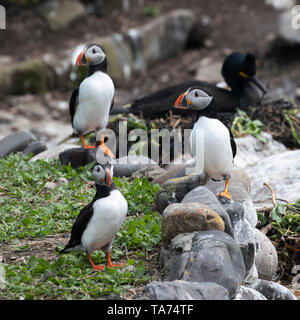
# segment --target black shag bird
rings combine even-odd
[[[256,104],[262,99],[253,85],[253,84],[260,89],[264,93],[268,92],[256,75],[256,58],[251,54],[247,54],[239,52],[234,52],[226,57],[223,64],[221,72],[225,80],[230,87],[232,91],[217,87],[217,85],[202,81],[194,80],[188,81],[164,88],[140,99],[134,101],[128,110],[128,112],[139,115],[141,112],[145,118],[154,118],[167,112],[171,109],[175,100],[179,92],[185,92],[191,87],[196,86],[210,95],[214,97],[214,102],[218,113],[235,112],[237,108],[245,109],[250,105]],[[192,110],[184,110],[178,109],[176,114],[185,115],[190,115]]]

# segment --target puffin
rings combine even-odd
[[[213,96],[216,109],[218,113],[236,112],[236,108],[247,110],[248,106],[257,104],[263,98],[258,92],[255,87],[262,91],[263,95],[267,93],[267,90],[261,81],[256,76],[256,57],[249,53],[237,52],[233,52],[225,58],[222,67],[221,72],[224,79],[230,88],[230,90],[225,89],[208,82],[196,80],[191,80],[167,87],[161,89],[140,99],[135,100],[126,111],[138,115],[142,113],[144,117],[151,119],[166,113],[171,109],[176,98],[179,92],[185,92],[191,87],[195,86]],[[173,113],[178,115],[187,116],[191,115],[191,110],[177,109]]]
[[[81,251],[86,252],[89,262],[94,270],[103,271],[106,265],[95,265],[90,254],[96,250],[102,250],[106,255],[107,267],[118,267],[125,264],[112,264],[110,254],[114,238],[121,227],[127,213],[128,209],[127,201],[115,186],[112,181],[113,175],[113,166],[109,162],[103,165],[96,163],[92,169],[93,176],[95,181],[96,193],[92,201],[81,210],[73,225],[70,238],[65,248],[59,251],[61,253],[66,253],[70,251]]]
[[[174,104],[174,108],[184,109],[186,110],[191,109],[197,112],[198,118],[197,122],[194,125],[190,137],[190,144],[192,156],[196,159],[195,173],[205,175],[206,179],[211,179],[215,181],[225,180],[225,187],[223,192],[216,196],[228,198],[230,200],[231,196],[228,192],[228,187],[229,181],[233,167],[233,160],[236,154],[236,144],[232,134],[230,131],[218,118],[214,97],[210,95],[201,88],[196,86],[190,88],[185,92],[179,95]],[[199,147],[199,140],[196,139],[202,134],[203,138],[203,154],[196,153],[196,147]],[[200,155],[201,159],[196,157]]]
[[[107,61],[105,53],[99,45],[95,44],[88,44],[77,57],[75,66],[88,65],[88,73],[85,79],[80,83],[79,87],[75,88],[71,95],[69,102],[69,109],[73,131],[73,136],[79,135],[83,145],[83,148],[88,149],[96,148],[96,146],[90,146],[86,144],[83,136],[95,130],[100,130],[106,128],[110,112],[114,103],[115,90],[113,81],[107,73]],[[111,151],[104,143],[104,137],[101,136],[99,148],[102,148],[105,153],[111,157],[115,157]]]

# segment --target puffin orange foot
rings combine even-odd
[[[229,200],[232,199],[232,198],[228,192],[226,191],[225,191],[221,193],[216,195],[217,197],[221,197],[219,196],[224,197],[225,197],[229,199]]]
[[[80,138],[82,142],[84,150],[85,149],[93,149],[97,147],[95,146],[90,146],[86,144],[84,139],[82,135],[81,134]]]
[[[125,263],[116,264],[112,264],[111,260],[110,255],[109,253],[106,253],[107,265],[109,267],[120,267],[125,266]]]
[[[104,153],[112,158],[116,157],[115,156],[109,148],[104,144],[101,144],[98,146],[102,149]]]

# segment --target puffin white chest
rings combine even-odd
[[[109,113],[115,90],[112,80],[107,74],[100,71],[98,71],[88,77],[80,84],[78,96],[78,102],[73,121],[73,126],[77,133],[86,133],[96,129],[97,128],[102,129],[106,127],[109,115]]]
[[[113,239],[121,227],[124,220],[126,216],[128,208],[127,202],[121,193],[117,190],[113,190],[108,197],[101,198],[93,203],[93,214],[85,230],[82,235],[81,242],[84,248],[90,252],[103,248],[106,245],[113,241]]]
[[[219,120],[206,117],[202,116],[195,124],[192,131],[190,138],[191,149],[193,157],[197,156],[196,155],[196,132],[200,130],[200,135],[203,135],[203,140],[204,144],[203,149],[203,154],[200,155],[203,156],[203,171],[211,178],[218,180],[222,180],[225,178],[230,177],[230,174],[233,168],[233,155],[230,140],[230,135],[228,129]]]

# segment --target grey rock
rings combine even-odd
[[[37,141],[37,139],[31,132],[23,130],[21,130],[7,136],[0,140],[0,157],[4,157],[8,155],[8,154],[12,152],[15,153],[21,151],[22,151],[31,143],[35,141]]]
[[[59,159],[62,165],[66,165],[70,164],[71,167],[75,169],[81,166],[84,166],[96,160],[96,156],[97,148],[91,149],[87,149],[81,148],[75,147],[77,148],[72,148],[62,151],[64,152],[59,153]]]
[[[268,237],[263,234],[260,230],[254,228],[258,241],[259,245],[258,246],[258,250],[255,257],[255,263],[258,273],[259,279],[268,280],[272,280],[277,270],[278,262],[278,258],[276,249],[273,244]]]
[[[158,166],[153,160],[143,156],[138,156],[131,155],[123,157],[117,159],[113,159],[111,163],[114,165],[114,176],[119,177],[124,177],[122,176],[129,177],[135,172],[142,169],[146,169],[147,168],[152,170],[158,168]]]
[[[155,167],[149,166],[151,167],[145,166],[143,167],[137,171],[132,174],[132,177],[135,178],[141,178],[146,177],[148,180],[154,182],[152,183],[156,183],[157,179],[158,179],[167,172],[165,170],[157,165],[156,167],[154,166]]]
[[[83,5],[79,1],[75,0],[61,0],[59,1],[55,0],[53,1],[47,1],[39,6],[37,10],[39,13],[47,22],[51,30],[56,31],[63,29],[70,25],[70,23],[77,19],[85,14],[85,9]]]
[[[205,230],[217,230],[224,231],[224,223],[218,214],[211,209],[207,206],[201,203],[175,203],[168,206],[164,211],[162,217],[162,224],[161,231],[163,247],[167,248],[170,242],[177,234]]]
[[[57,185],[56,183],[48,181],[45,185],[44,188],[50,190],[54,190]]]
[[[144,291],[146,296],[151,300],[229,300],[228,291],[222,286],[212,282],[190,282],[179,280],[169,281],[162,282],[154,281],[146,285]]]
[[[178,280],[182,280],[194,282],[213,282],[221,285],[227,289],[229,293],[229,297],[232,298],[236,295],[245,276],[245,268],[242,255],[240,249],[235,242],[230,236],[223,232],[214,230],[202,231],[191,233],[185,235],[185,243],[181,243],[177,240],[183,239],[183,234],[178,235],[171,241],[170,250],[162,252],[162,262],[164,266],[163,272],[168,273],[166,280],[169,281]],[[189,249],[189,242],[192,249],[187,251],[182,249]]]
[[[254,229],[245,218],[244,211],[242,204],[238,203],[231,204],[227,204],[223,205],[227,212],[231,220],[233,231],[233,237],[236,243],[240,248],[242,253],[246,270],[245,283],[252,283],[257,280],[258,276],[255,264],[255,257],[258,250],[258,240]]]
[[[243,184],[242,184],[233,177],[229,181],[228,191],[231,196],[233,201],[241,204],[244,210],[244,216],[252,227],[256,226],[258,220],[256,210],[252,201],[249,194],[245,188]],[[209,181],[205,186],[215,194],[221,193],[224,189],[224,185],[225,185],[224,181]]]
[[[235,300],[267,300],[267,298],[259,292],[251,288],[243,286],[241,286],[239,290],[234,299]]]
[[[186,203],[197,202],[202,203],[206,205],[217,213],[223,220],[225,224],[225,232],[229,234],[231,236],[233,236],[233,234],[231,222],[227,212],[220,203],[215,195],[210,190],[203,186],[198,186],[191,191],[185,195],[181,202],[182,203]]]
[[[167,206],[173,203],[177,203],[181,202],[184,197],[187,193],[195,188],[200,185],[204,185],[207,181],[206,178],[198,175],[192,175],[183,177],[170,179],[165,182],[157,194],[156,201],[157,209],[161,214]]]
[[[248,286],[249,287],[259,292],[267,298],[267,300],[298,300],[297,298],[290,290],[283,286],[278,283],[272,282],[274,281],[264,280],[258,279],[255,283]]]
[[[234,138],[237,146],[237,153],[235,159],[234,157],[234,162],[235,168],[245,168],[248,173],[249,173],[247,169],[257,164],[262,160],[267,157],[286,151],[288,149],[284,145],[274,140],[271,135],[263,131],[262,134],[266,139],[267,141],[266,145],[251,135],[249,135],[239,138]]]
[[[26,147],[22,153],[24,155],[29,155],[30,153],[34,156],[48,149],[45,143],[40,141],[35,141],[33,142],[32,142]]]
[[[80,148],[80,146],[73,144],[63,144],[50,148],[43,152],[36,155],[29,160],[31,161],[42,160],[49,161],[53,159],[58,159],[60,153],[68,149],[76,148]]]
[[[251,197],[256,207],[260,208],[266,206],[272,206],[272,199],[270,190],[262,184],[267,181],[273,188],[277,198],[284,199],[292,203],[297,201],[299,197],[300,181],[300,150],[293,150],[291,151],[286,151],[263,159],[256,165],[247,170],[252,182],[252,186]]]

